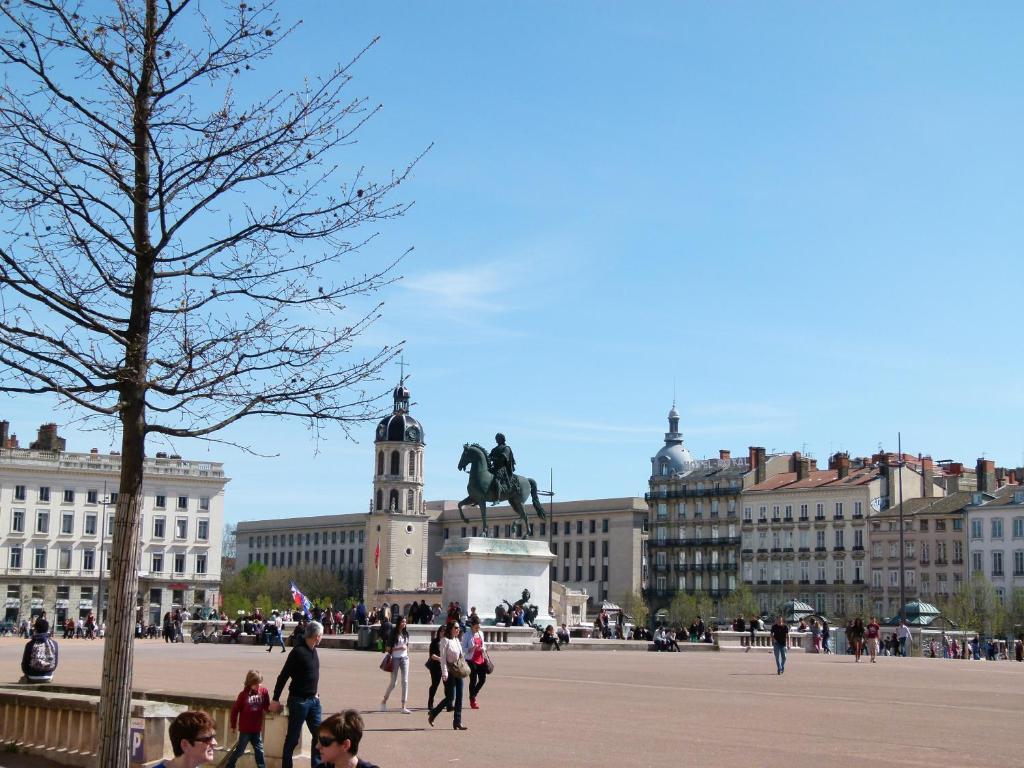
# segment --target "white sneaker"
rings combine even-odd
[[[406,707],[403,707],[401,711],[405,714],[412,714],[412,710]]]
[[[381,711],[387,711],[388,709],[387,702],[385,699],[381,704]]]

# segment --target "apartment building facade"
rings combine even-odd
[[[6,421],[0,425],[0,475],[0,578],[5,584],[5,619],[28,618],[44,611],[56,621],[87,616],[90,612],[105,618],[110,572],[110,552],[120,473],[120,457],[117,453],[101,454],[95,448],[87,453],[66,452],[53,424],[44,425],[32,447],[23,450],[9,435]],[[225,474],[221,462],[183,460],[180,456],[159,453],[145,460],[142,510],[138,600],[141,619],[158,624],[163,613],[176,607],[213,609],[219,605]]]
[[[967,521],[968,573],[981,572],[990,580],[1000,598],[1007,601],[1015,590],[1024,589],[1024,487],[1017,485],[1008,485],[988,491],[989,483],[982,481],[972,503],[967,508]],[[991,478],[994,474],[985,473]]]

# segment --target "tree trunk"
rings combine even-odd
[[[121,477],[112,548],[111,595],[104,649],[104,664],[101,688],[99,765],[105,768],[127,768],[130,751],[129,721],[133,665],[133,649],[140,548],[140,511],[142,507],[146,432],[146,401],[149,340],[155,267],[150,238],[149,215],[150,181],[149,152],[149,127],[151,112],[151,84],[155,67],[156,29],[156,0],[146,0],[145,51],[133,108],[134,186],[132,192],[133,223],[136,266],[131,309],[126,335],[125,359],[119,387],[122,431]]]

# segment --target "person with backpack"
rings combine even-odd
[[[58,662],[58,648],[57,643],[49,634],[49,625],[45,619],[39,619],[35,624],[34,633],[25,647],[21,665],[25,682],[32,683],[50,682],[56,670]]]

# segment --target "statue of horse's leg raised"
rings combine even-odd
[[[458,502],[458,511],[463,521],[468,524],[469,520],[463,512],[463,506],[477,503],[469,496]]]
[[[476,503],[478,504],[481,514],[481,524],[483,531],[483,535],[486,536],[488,535],[487,531],[486,510],[486,502],[485,498],[480,498]]]

